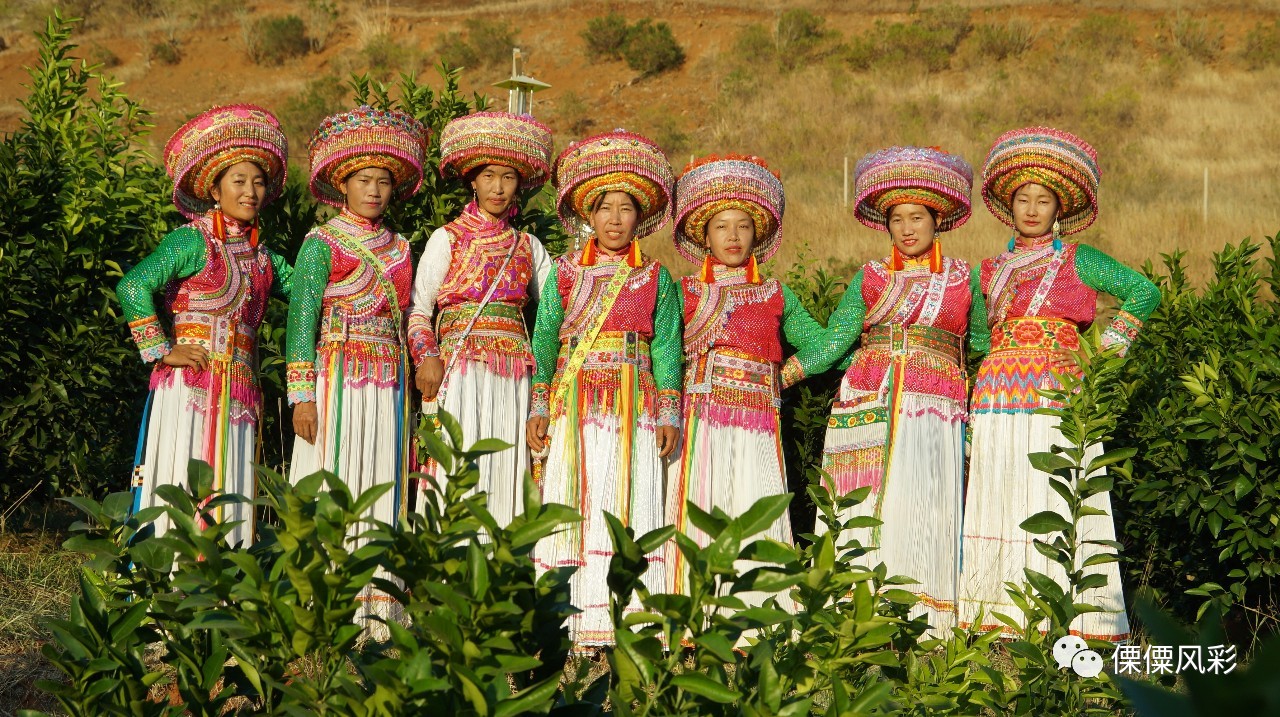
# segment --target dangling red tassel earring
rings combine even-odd
[[[628,264],[633,268],[638,268],[642,262],[642,256],[638,240],[633,240],[631,243],[628,254]]]
[[[889,268],[892,271],[901,271],[904,267],[904,259],[895,244],[892,248],[891,253]]]
[[[581,266],[594,266],[596,262],[596,239],[593,235],[588,241],[582,252],[580,263]]]
[[[939,238],[935,238],[931,248],[930,267],[931,273],[939,273],[942,268],[942,256]]]
[[[713,266],[713,259],[709,253],[704,259],[700,273],[700,280],[706,284],[712,284],[715,280]]]
[[[250,245],[254,249],[258,248],[260,234],[259,229],[259,220],[256,216],[250,232],[249,241]]]
[[[225,241],[227,235],[226,232],[225,219],[220,209],[215,209],[213,216],[213,225],[215,238]]]
[[[758,267],[758,263],[754,254],[752,254],[749,258],[747,265],[746,276],[748,282],[752,284],[760,284],[761,280]]]

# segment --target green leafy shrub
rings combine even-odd
[[[306,28],[301,18],[295,15],[262,18],[253,23],[249,32],[249,52],[251,60],[260,65],[277,66],[292,58],[302,56],[309,52],[311,44],[306,35]]]
[[[296,142],[299,147],[305,146],[312,133],[324,118],[345,108],[348,89],[340,78],[334,75],[325,75],[309,80],[301,92],[287,98],[279,115],[283,126],[291,139],[291,146]]]
[[[435,47],[435,52],[441,62],[450,66],[464,68],[473,68],[479,65],[478,56],[461,32],[451,31],[443,34]]]
[[[384,81],[394,76],[396,72],[413,63],[413,53],[407,48],[396,42],[390,34],[379,34],[370,39],[362,49],[362,57],[365,63],[366,72],[372,77]]]
[[[1249,69],[1256,70],[1269,66],[1280,65],[1280,19],[1270,25],[1259,25],[1252,28],[1246,36],[1240,50],[1240,58]]]
[[[587,53],[591,57],[597,59],[622,60],[622,49],[626,43],[630,29],[625,17],[615,12],[611,12],[607,15],[589,20],[586,29],[579,34],[586,44]]]
[[[654,75],[680,67],[684,63],[685,53],[675,38],[668,24],[664,22],[653,23],[648,17],[638,21],[627,33],[627,40],[622,50],[623,58],[631,69],[640,72],[644,75]]]
[[[810,61],[819,48],[826,40],[830,34],[825,27],[825,19],[803,8],[794,8],[783,12],[778,18],[774,34],[774,45],[777,58],[783,69],[793,69]]]
[[[30,94],[20,101],[26,113],[17,129],[0,139],[0,188],[7,200],[0,205],[0,283],[5,287],[5,305],[0,318],[0,430],[0,502],[7,506],[32,490],[35,504],[58,494],[104,494],[111,485],[120,485],[130,473],[147,373],[118,314],[113,288],[123,269],[156,244],[179,215],[166,201],[170,189],[161,168],[136,142],[150,130],[149,114],[85,63],[72,58],[71,23],[55,14],[40,35],[40,59],[29,71]]]
[[[1222,51],[1224,31],[1220,24],[1212,24],[1209,20],[1197,18],[1178,11],[1171,17],[1163,17],[1159,24],[1158,42],[1167,53],[1178,53],[1205,63],[1214,61]]]
[[[1202,291],[1195,290],[1186,276],[1180,252],[1165,258],[1165,275],[1157,278],[1164,298],[1144,329],[1126,368],[1125,380],[1135,385],[1135,394],[1117,429],[1117,445],[1139,449],[1132,480],[1116,484],[1125,516],[1122,535],[1128,549],[1130,582],[1154,589],[1159,601],[1184,622],[1193,622],[1212,603],[1236,627],[1238,639],[1276,628],[1280,613],[1277,577],[1280,573],[1280,530],[1275,526],[1280,507],[1280,312],[1275,297],[1280,286],[1280,269],[1272,255],[1266,259],[1267,272],[1258,271],[1258,244],[1246,240],[1213,256],[1214,277]],[[1280,245],[1275,237],[1268,239],[1273,253]]]

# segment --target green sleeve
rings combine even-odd
[[[829,319],[823,336],[804,347],[792,357],[798,369],[803,371],[801,378],[826,372],[848,355],[862,333],[866,309],[862,296],[863,269],[859,269],[852,278],[844,295]]]
[[[188,278],[203,270],[205,263],[205,243],[202,233],[193,227],[184,226],[166,235],[155,251],[140,261],[117,283],[116,292],[132,334],[144,361],[155,361],[168,354],[171,349],[158,318],[154,295],[173,280]]]
[[[1103,348],[1118,346],[1120,355],[1124,355],[1137,336],[1143,324],[1159,304],[1161,295],[1155,284],[1138,272],[1091,246],[1080,243],[1077,248],[1075,259],[1075,267],[1077,274],[1086,285],[1119,298],[1122,303],[1117,315],[1101,336],[1101,344]]]
[[[810,315],[807,309],[789,287],[782,283],[781,288],[784,298],[784,305],[782,319],[782,331],[786,341],[800,352],[787,360],[782,368],[783,384],[785,388],[812,374],[812,368],[803,364],[800,354],[805,354],[805,358],[811,358],[818,345],[825,340],[826,329]],[[806,349],[811,349],[810,353],[805,353]]]
[[[292,282],[294,270],[284,257],[274,251],[268,250],[273,269],[273,276],[272,295],[284,300],[289,300],[292,290]]]
[[[980,266],[972,268],[970,277],[971,305],[968,327],[970,353],[985,355],[990,349],[990,328],[988,324],[987,310],[981,284],[981,270]]]
[[[532,342],[532,349],[536,364],[534,380],[535,388],[535,404],[538,404],[539,385],[543,394],[547,393],[554,377],[560,349],[560,331],[564,318],[564,303],[559,291],[558,273],[560,266],[558,262],[553,262],[539,294],[537,314]],[[533,415],[547,415],[548,404],[534,405],[534,410],[542,409],[543,413]]]
[[[681,403],[684,361],[682,304],[679,285],[674,281],[665,267],[660,266],[658,270],[658,292],[654,320],[654,336],[651,346],[653,372],[658,394],[657,425],[679,426],[681,422]]]
[[[308,237],[300,248],[295,268],[291,277],[291,288],[286,337],[286,351],[289,404],[315,401],[315,379],[316,337],[320,321],[323,294],[327,286],[331,269],[331,256],[329,246],[318,238]]]

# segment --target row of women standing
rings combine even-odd
[[[1077,137],[1043,127],[1011,132],[995,142],[984,171],[982,194],[992,212],[1016,231],[1007,251],[974,270],[943,253],[936,235],[969,218],[972,170],[962,159],[933,149],[895,147],[868,155],[857,167],[857,218],[892,237],[890,256],[861,267],[826,328],[811,318],[789,288],[759,271],[780,245],[785,202],[781,180],[760,158],[733,155],[693,161],[676,183],[670,164],[654,142],[619,130],[572,143],[552,164],[551,132],[531,117],[485,111],[451,121],[441,136],[441,170],[474,193],[460,216],[431,235],[415,272],[409,244],[381,223],[388,204],[414,194],[421,182],[428,131],[407,115],[363,107],[325,119],[311,140],[311,192],[340,212],[308,235],[292,268],[259,240],[257,211],[281,193],[287,146],[275,118],[259,107],[213,108],[179,128],[164,152],[177,206],[191,219],[125,276],[117,289],[144,360],[156,362],[135,475],[137,505],[156,503],[156,486],[184,483],[189,458],[211,463],[218,491],[253,495],[253,445],[260,407],[255,340],[269,293],[289,300],[288,385],[297,436],[290,474],[332,470],[357,492],[377,483],[394,483],[372,514],[390,522],[406,507],[413,463],[408,449],[412,379],[426,404],[457,415],[468,440],[494,436],[516,445],[482,460],[481,476],[491,512],[504,523],[520,509],[522,476],[532,466],[545,499],[576,507],[586,519],[539,543],[535,557],[539,569],[575,565],[571,635],[581,647],[613,642],[605,576],[611,549],[602,511],[618,515],[640,534],[669,522],[705,544],[686,514],[686,503],[740,513],[760,497],[786,492],[778,419],[782,388],[839,364],[846,372],[829,421],[824,464],[840,493],[870,485],[872,496],[853,511],[881,519],[881,526],[858,535],[893,572],[916,577],[919,606],[937,631],[1008,607],[1003,581],[1020,581],[1024,566],[1054,574],[1017,524],[1032,513],[1057,507],[1045,481],[1032,476],[1026,453],[1047,448],[1059,436],[1051,418],[1032,414],[1062,371],[1077,371],[1069,354],[1094,316],[1096,292],[1110,292],[1125,302],[1103,341],[1127,347],[1160,297],[1149,281],[1094,249],[1061,240],[1094,221],[1099,174],[1095,153]],[[536,238],[510,226],[518,203],[551,178],[561,222],[586,245],[552,261]],[[1105,611],[1084,616],[1078,632],[1115,641],[1128,636],[1117,570],[1103,565],[1110,583],[1092,592]],[[677,283],[638,243],[674,218],[676,249],[701,269]],[[681,555],[669,546],[651,555],[650,588],[682,590]],[[223,506],[217,519],[237,522],[231,541],[252,541],[252,518],[246,506]],[[966,340],[986,355],[971,398],[963,360]],[[1114,539],[1110,515],[1088,519],[1084,539]],[[966,498],[964,425],[971,415],[975,433]],[[766,534],[777,541],[793,540],[785,515]],[[532,336],[521,318],[528,301],[538,302]],[[367,615],[391,614],[370,589]],[[784,341],[796,350],[784,363]]]

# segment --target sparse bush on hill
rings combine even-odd
[[[1068,33],[1069,43],[1084,56],[1096,59],[1115,59],[1132,53],[1135,46],[1137,30],[1132,21],[1121,15],[1107,15],[1094,13],[1085,17]]]
[[[308,0],[306,15],[306,28],[311,51],[320,53],[327,45],[328,41],[334,30],[340,14],[335,0]]]
[[[628,67],[645,75],[652,75],[677,68],[684,63],[685,53],[675,38],[668,24],[664,22],[654,22],[648,18],[643,18],[629,29],[622,55]]]
[[[786,10],[779,16],[774,33],[774,44],[777,58],[783,69],[792,69],[810,60],[830,34],[825,30],[825,19],[803,8]]]
[[[1160,22],[1157,42],[1167,52],[1179,52],[1200,62],[1207,63],[1216,59],[1223,49],[1224,28],[1219,24],[1214,24],[1206,19],[1201,19],[1179,12],[1172,17],[1165,16]]]
[[[291,140],[291,146],[305,148],[305,142],[314,130],[325,117],[345,108],[348,89],[339,77],[332,75],[326,75],[310,80],[302,91],[290,97],[285,101],[280,114],[281,122]],[[302,144],[293,144],[302,139]]]
[[[908,23],[878,20],[868,32],[850,39],[841,54],[851,68],[861,70],[917,66],[928,72],[938,72],[948,68],[953,54],[972,29],[967,10],[953,5],[946,5],[923,13]]]
[[[175,65],[179,63],[183,57],[179,46],[176,42],[166,40],[155,43],[151,47],[149,53],[150,59],[167,65]]]
[[[387,81],[398,72],[416,64],[413,51],[396,42],[389,33],[372,37],[361,50],[361,58],[365,64],[363,70],[370,76],[380,81]]]
[[[310,48],[310,44],[303,21],[295,15],[260,18],[251,25],[247,39],[250,58],[258,65],[277,66],[292,58],[307,54]]]
[[[1249,69],[1256,70],[1267,66],[1280,65],[1280,19],[1270,25],[1259,25],[1250,30],[1243,43],[1239,53],[1242,61]]]
[[[1031,48],[1039,34],[1038,30],[1027,20],[1020,18],[1012,18],[1005,22],[997,24],[982,24],[975,27],[969,39],[978,55],[983,58],[999,62],[1021,54]]]
[[[465,32],[452,31],[444,33],[437,42],[435,53],[441,61],[453,67],[475,68],[493,66],[499,66],[503,63],[510,62],[512,50],[516,45],[516,31],[510,24],[473,17],[465,22]]]
[[[615,12],[611,12],[607,15],[589,20],[586,29],[579,34],[586,44],[588,56],[595,59],[601,59],[622,60],[622,48],[625,46],[630,28],[625,17]]]

